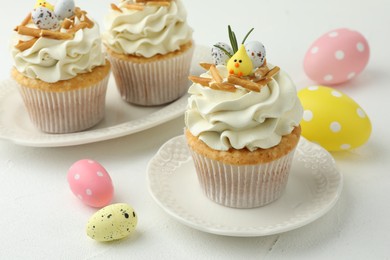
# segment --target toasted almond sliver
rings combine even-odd
[[[67,18],[63,21],[61,28],[62,26],[62,28],[67,30],[68,29],[73,25],[73,21]]]
[[[117,11],[122,13],[123,12],[116,4],[112,3],[111,2],[111,6],[112,10]]]
[[[210,71],[213,79],[218,83],[222,83],[223,79],[219,73],[215,65],[213,63],[210,67]]]
[[[19,49],[22,52],[27,49],[31,48],[35,43],[38,39],[39,38],[34,38],[28,41],[19,41],[19,42],[16,46],[15,44],[15,48]]]
[[[211,69],[209,68],[214,64],[208,63],[199,63],[199,64],[203,69],[207,70]]]
[[[257,83],[260,87],[260,88],[266,85],[273,80],[271,79],[273,78],[264,78],[266,79],[262,79],[256,82],[256,85]]]
[[[265,77],[266,74],[270,71],[268,67],[263,65],[263,66],[260,67],[255,70],[254,74],[259,77],[261,78]]]
[[[148,1],[146,4],[146,5],[151,6],[170,6],[170,2],[168,1]]]
[[[30,36],[35,37],[40,37],[41,30],[39,29],[32,28],[24,26],[18,26],[17,28],[17,32],[22,35]]]
[[[131,10],[135,10],[142,11],[144,9],[144,5],[140,4],[126,4],[124,7],[127,9]]]
[[[253,82],[250,80],[243,79],[233,75],[229,75],[228,80],[228,82],[234,84],[239,85],[247,89],[252,91],[259,92],[260,90],[260,85],[257,85],[259,84]]]
[[[87,26],[89,26],[87,22],[80,22],[80,23],[74,26],[68,30],[67,31],[68,34],[73,34],[77,32],[79,30],[84,29],[89,27]]]
[[[205,86],[207,87],[211,81],[211,79],[210,78],[206,78],[195,76],[189,76],[188,79],[192,81],[194,83],[201,84],[199,85]]]
[[[74,35],[71,33],[64,33],[56,31],[45,30],[41,30],[40,36],[42,37],[59,40],[63,40],[72,39]]]
[[[270,78],[276,74],[280,71],[280,68],[277,66],[276,66],[269,71],[267,73],[265,76],[266,78]]]
[[[209,84],[210,88],[218,90],[226,91],[231,92],[235,92],[236,90],[236,88],[233,84],[227,83],[220,82],[222,83],[217,82],[213,82],[210,85]]]
[[[30,21],[32,17],[31,11],[24,19],[21,23],[20,25],[22,26],[26,26]]]

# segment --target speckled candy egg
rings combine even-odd
[[[37,7],[32,11],[31,16],[32,14],[32,19],[34,23],[38,28],[51,30],[56,29],[59,25],[58,19],[57,19],[56,15],[52,11],[47,8],[43,7]]]
[[[227,63],[230,58],[224,51],[217,47],[214,46],[218,46],[221,47],[227,51],[232,55],[234,54],[232,49],[230,45],[227,44],[222,42],[218,42],[213,46],[211,50],[211,54],[213,61],[215,65],[226,65]]]
[[[363,109],[352,99],[340,91],[329,87],[321,86],[312,86],[299,90],[298,95],[304,109],[303,119],[301,121],[302,135],[309,140],[319,144],[329,151],[335,151],[351,149],[362,145],[368,140],[371,133],[371,123],[369,118]]]
[[[63,20],[72,16],[73,16],[74,12],[75,4],[73,0],[59,0],[56,4],[54,10],[54,11],[56,15],[59,20]]]
[[[355,77],[364,69],[368,62],[369,58],[369,45],[363,35],[358,32],[347,29],[338,29],[326,33],[315,41],[308,50],[304,59],[304,69],[308,77],[319,84],[334,85],[345,82]]]
[[[96,212],[89,220],[86,226],[86,232],[88,236],[95,240],[103,242],[116,240],[124,238],[128,236],[135,230],[138,220],[136,213],[130,205],[123,203],[119,203],[117,204],[113,204],[105,207]]]
[[[87,159],[76,161],[69,169],[67,177],[70,188],[75,195],[85,204],[94,207],[102,207],[108,205],[111,201],[113,197],[114,190],[111,179],[109,175],[103,166],[96,161]]]
[[[264,46],[261,42],[257,41],[253,41],[245,44],[245,48],[247,53],[251,60],[254,68],[258,68],[258,67],[262,66],[265,60],[266,55],[266,51]]]

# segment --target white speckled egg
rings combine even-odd
[[[261,42],[257,41],[253,41],[245,44],[245,48],[247,53],[251,60],[253,65],[253,68],[257,68],[263,65],[266,55],[266,51],[264,46]]]
[[[47,8],[43,7],[36,7],[32,12],[32,19],[36,26],[41,29],[46,29],[51,30],[56,29],[59,25],[58,19],[57,18],[55,14]]]
[[[343,83],[355,77],[364,69],[368,62],[369,58],[369,46],[367,41],[363,35],[356,31],[343,28],[334,30],[327,33],[318,38],[311,46],[306,53],[304,60],[304,69],[308,77],[319,84],[334,85]]]
[[[86,232],[88,236],[95,240],[104,242],[116,240],[124,238],[128,236],[135,230],[138,220],[136,213],[130,205],[123,203],[117,203],[105,207],[96,212],[89,220],[86,226]]]
[[[358,147],[364,144],[370,137],[372,127],[369,117],[365,112],[355,101],[345,94],[340,91],[329,87],[321,86],[312,86],[299,90],[298,95],[304,109],[303,119],[301,121],[302,135],[309,140],[319,144],[329,151],[333,151],[346,150]]]
[[[56,4],[54,10],[54,11],[56,15],[59,20],[63,20],[66,18],[68,18],[74,15],[74,12],[75,4],[73,0],[59,0]]]
[[[87,159],[76,161],[69,169],[67,177],[70,188],[75,195],[85,204],[94,207],[102,207],[108,205],[111,201],[113,197],[114,191],[113,185],[110,176],[103,166],[97,162],[93,160]]]
[[[211,54],[213,61],[215,65],[226,65],[231,56],[227,55],[224,51],[217,47],[214,46],[217,46],[222,47],[232,55],[234,54],[232,49],[230,45],[227,44],[222,42],[218,42],[213,46],[211,50]]]

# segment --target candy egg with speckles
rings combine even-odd
[[[211,54],[213,61],[215,65],[226,65],[231,56],[227,55],[227,53],[218,47],[220,47],[226,50],[226,51],[232,55],[234,54],[232,49],[230,45],[227,44],[222,42],[218,42],[213,46],[211,50]]]
[[[265,60],[266,55],[266,51],[264,46],[261,42],[257,41],[253,41],[245,44],[245,48],[247,53],[251,60],[253,65],[253,68],[257,68],[263,65]]]
[[[138,221],[138,217],[133,209],[130,205],[123,203],[117,203],[105,207],[96,212],[89,220],[86,226],[86,232],[88,236],[95,240],[103,242],[111,241],[121,239],[126,237],[130,235],[135,229]]]
[[[73,16],[74,12],[75,4],[73,0],[59,0],[56,4],[54,10],[54,11],[56,15],[59,20],[63,20],[72,16]]]
[[[34,23],[38,28],[51,30],[56,29],[59,25],[58,19],[54,13],[49,9],[45,7],[37,7],[32,11],[31,16]]]
[[[364,69],[368,62],[370,52],[368,43],[364,36],[359,32],[343,28],[328,32],[314,41],[307,51],[303,63],[305,72],[310,79],[320,84],[331,85],[335,85],[343,83],[357,76]]]
[[[319,144],[329,151],[335,151],[346,150],[358,147],[364,144],[370,137],[372,127],[369,117],[365,112],[355,101],[345,94],[340,91],[333,88],[322,86],[311,86],[298,91],[298,96],[304,109],[303,118],[301,122],[302,136],[311,141]]]
[[[84,159],[76,162],[71,166],[68,172],[67,178],[70,188],[75,195],[85,204],[94,207],[102,207],[108,205],[111,201],[113,197],[114,191],[112,181],[110,176],[103,166],[97,162],[93,160],[88,159]]]

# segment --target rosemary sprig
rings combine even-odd
[[[236,53],[238,50],[238,45],[235,33],[232,30],[230,25],[228,25],[228,32],[231,45],[232,48],[234,53]]]
[[[244,44],[246,40],[251,33],[254,29],[253,27],[246,35],[243,40],[242,43],[243,44]]]
[[[217,45],[212,45],[215,47],[221,50],[227,55],[231,58],[233,55],[234,54],[232,54],[226,50],[226,49],[222,47]]]

